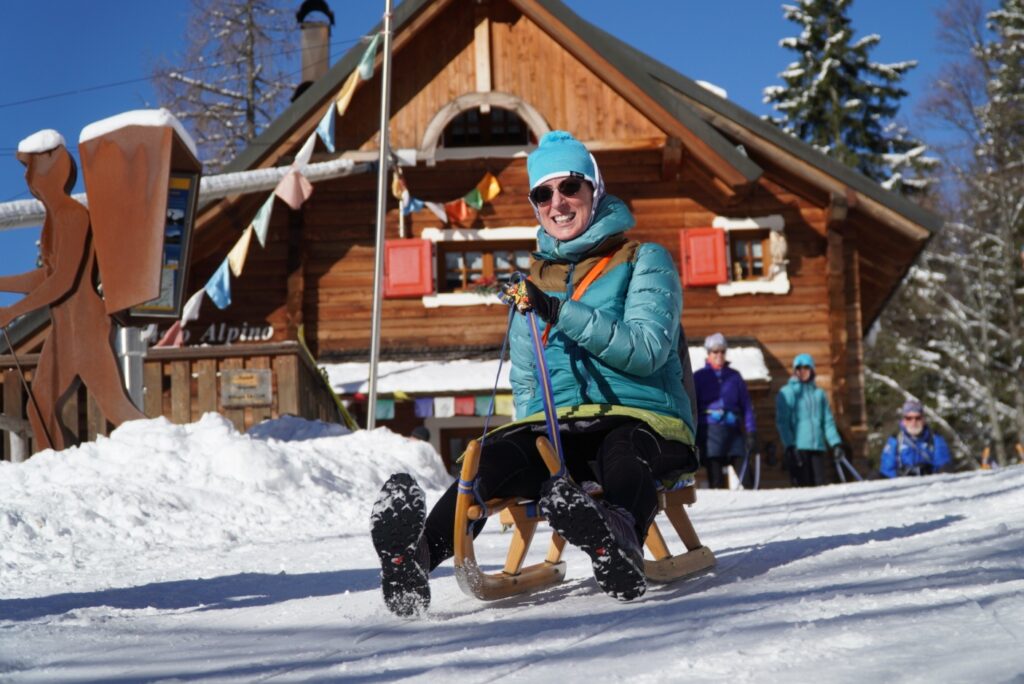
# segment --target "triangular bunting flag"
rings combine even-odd
[[[482,208],[484,201],[479,190],[476,187],[462,198],[468,206],[478,211]]]
[[[205,289],[201,288],[191,296],[184,306],[182,311],[181,322],[186,323],[198,319],[199,314],[202,302],[205,297]]]
[[[376,33],[361,57],[358,67],[359,76],[363,80],[368,80],[372,78],[374,69],[374,60],[381,37],[381,33]]]
[[[229,253],[227,258],[232,274],[236,277],[240,277],[242,274],[248,250],[253,232],[252,225],[249,225]]]
[[[327,111],[319,123],[316,129],[317,133],[331,153],[335,152],[334,136],[335,126],[335,112],[333,107],[328,107]]]
[[[409,196],[403,198],[402,209],[402,214],[407,215],[416,212],[424,208],[425,204],[422,200]],[[408,195],[407,191],[405,195]]]
[[[469,216],[469,207],[464,199],[460,198],[443,204],[450,223],[464,220]]]
[[[181,347],[183,344],[183,337],[182,322],[177,319],[164,335],[154,346],[157,347]]]
[[[265,247],[274,200],[276,195],[276,191],[270,195],[258,211],[251,224],[253,228],[261,247]]]
[[[226,258],[207,283],[204,288],[211,299],[218,308],[224,309],[231,305],[230,279],[230,274],[228,262]]]
[[[307,139],[296,155],[295,159],[292,166],[300,170],[309,164],[313,151],[315,145],[315,141],[317,136],[317,132],[313,132]]]
[[[484,202],[489,202],[497,196],[501,191],[501,187],[496,177],[492,174],[489,171],[478,184],[476,188],[479,192]]]
[[[294,210],[298,210],[302,205],[311,195],[313,191],[313,186],[303,175],[293,168],[292,170],[285,174],[273,192]]]
[[[391,191],[393,196],[397,199],[402,200],[405,189],[405,185],[400,175],[396,171],[392,175]]]
[[[350,103],[359,79],[358,70],[355,69],[343,85],[336,98],[335,105],[339,117],[343,117]]]
[[[425,201],[424,206],[433,213],[444,223],[448,223],[448,216],[446,211],[444,205],[434,202]]]

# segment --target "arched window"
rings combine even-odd
[[[434,163],[436,150],[444,148],[451,150],[461,148],[506,146],[510,147],[535,145],[540,138],[551,129],[537,110],[517,96],[493,91],[461,95],[444,105],[433,117],[424,131],[420,148],[421,158],[430,163]]]
[[[530,128],[516,112],[498,107],[490,107],[488,113],[483,113],[477,106],[461,112],[448,123],[442,134],[439,147],[446,148],[522,145],[536,144],[537,140]]]

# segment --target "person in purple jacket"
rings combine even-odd
[[[726,466],[732,465],[739,474],[744,458],[756,451],[756,423],[753,409],[746,384],[739,372],[731,368],[726,360],[727,343],[722,333],[714,333],[706,338],[704,345],[707,352],[707,359],[704,367],[693,374],[697,398],[698,420],[697,442],[702,456],[706,461],[709,486],[713,488],[726,488],[727,484],[724,474]],[[750,468],[745,479],[750,479]],[[750,482],[744,482],[744,486],[750,486]]]

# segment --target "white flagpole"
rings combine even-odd
[[[382,68],[382,86],[379,143],[380,147],[379,158],[377,201],[375,261],[369,378],[369,389],[367,411],[367,429],[373,430],[376,426],[377,382],[377,368],[379,359],[386,216],[387,186],[390,157],[389,152],[389,129],[391,80],[392,0],[387,0],[384,17]]]

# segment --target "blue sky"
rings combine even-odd
[[[182,51],[191,3],[181,0],[90,0],[34,0],[3,4],[4,41],[0,41],[0,170],[0,202],[29,198],[20,166],[13,154],[19,140],[41,128],[55,128],[63,134],[76,158],[78,133],[89,123],[123,111],[158,105],[147,78],[153,65]],[[777,46],[780,39],[797,33],[796,25],[786,21],[777,0],[633,0],[567,0],[567,4],[584,18],[688,76],[711,82],[725,89],[732,100],[758,114],[769,113],[760,100],[763,87],[781,82],[776,75],[791,61],[791,53]],[[915,107],[946,58],[938,45],[936,12],[945,5],[945,0],[855,0],[850,11],[857,37],[877,32],[883,39],[871,56],[878,61],[918,60],[920,64],[904,82],[909,94],[900,117],[913,125]],[[379,21],[385,0],[329,0],[338,18],[332,39],[339,44],[331,56],[336,60],[352,42]],[[38,228],[0,231],[0,275],[34,268]],[[0,293],[0,305],[13,302],[13,296]]]

